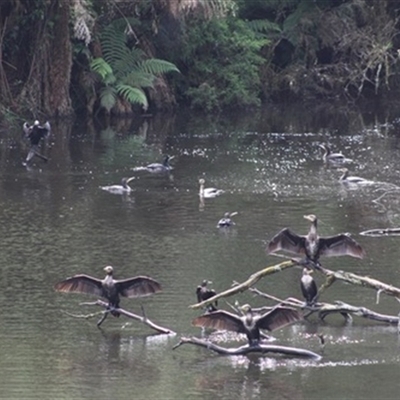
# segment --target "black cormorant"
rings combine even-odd
[[[210,328],[218,330],[227,330],[246,334],[250,346],[259,344],[260,338],[260,329],[264,329],[271,331],[281,328],[298,320],[303,319],[301,315],[296,309],[278,305],[271,310],[263,314],[254,314],[249,305],[245,305],[241,308],[245,314],[242,317],[223,310],[220,310],[197,317],[192,321],[192,325],[206,328]]]
[[[102,280],[83,274],[73,276],[55,284],[54,289],[60,292],[70,292],[90,294],[105,298],[109,301],[109,309],[114,316],[119,317],[120,313],[115,310],[119,308],[120,296],[131,298],[142,297],[156,293],[162,290],[160,284],[152,278],[145,276],[141,276],[120,280],[113,279],[113,266],[107,266],[103,269],[106,273],[106,277]]]
[[[209,299],[217,294],[215,290],[208,288],[207,285],[212,282],[207,280],[203,280],[201,284],[197,287],[196,292],[198,304],[199,303]],[[217,310],[218,303],[216,300],[212,305],[212,303],[207,306],[206,309],[208,312],[212,312]]]
[[[29,139],[30,145],[31,146],[25,161],[24,165],[26,165],[35,155],[40,158],[46,162],[48,161],[48,158],[39,153],[38,148],[40,142],[42,138],[48,137],[51,131],[51,127],[48,121],[43,125],[41,126],[38,120],[35,120],[33,125],[29,126],[29,125],[26,121],[23,125],[23,130],[26,138]]]
[[[342,256],[347,255],[358,258],[363,258],[365,252],[359,244],[347,234],[342,233],[334,236],[326,237],[319,237],[317,233],[317,216],[311,214],[303,217],[311,222],[311,226],[308,234],[304,236],[298,235],[286,227],[273,237],[267,246],[267,253],[273,253],[282,250],[291,253],[305,255],[307,261],[311,261],[319,266],[318,261],[320,256]]]
[[[318,290],[317,286],[314,280],[311,275],[313,271],[308,269],[309,268],[303,268],[303,273],[301,279],[301,290],[304,297],[306,301],[307,305],[313,305],[315,302],[317,298]]]

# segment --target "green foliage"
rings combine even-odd
[[[261,102],[260,97],[260,90],[261,84],[259,70],[264,61],[260,50],[269,43],[265,36],[256,32],[244,21],[232,18],[225,19],[195,20],[189,21],[186,32],[186,39],[180,57],[181,69],[185,71],[186,78],[181,88],[181,95],[189,101],[192,107],[217,111],[224,108],[259,106]]]
[[[98,74],[103,85],[99,95],[101,106],[109,112],[116,106],[118,96],[132,104],[137,104],[146,109],[148,108],[148,101],[144,89],[153,87],[153,83],[157,76],[173,71],[179,72],[175,65],[167,61],[153,58],[147,60],[145,54],[141,49],[129,46],[129,41],[126,32],[127,20],[116,20],[106,27],[103,31],[100,38],[103,54],[102,58],[93,59],[90,65],[91,69]],[[135,19],[130,19],[129,23],[135,23]]]

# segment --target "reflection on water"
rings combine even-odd
[[[277,343],[306,348],[324,355],[321,362],[266,356],[222,357],[188,345],[172,351],[180,335],[200,335],[200,330],[190,325],[196,313],[187,307],[196,301],[195,288],[204,278],[212,281],[217,293],[264,267],[281,261],[263,251],[267,240],[285,226],[305,234],[309,227],[302,215],[313,213],[319,216],[321,236],[349,232],[366,248],[367,256],[363,261],[344,257],[326,259],[328,268],[347,270],[400,286],[398,238],[359,236],[359,232],[374,228],[394,228],[400,226],[400,207],[397,190],[400,185],[399,136],[390,114],[360,113],[352,109],[305,111],[299,108],[288,110],[274,108],[261,113],[223,117],[201,116],[182,111],[172,118],[156,117],[142,121],[121,120],[110,128],[103,129],[81,121],[73,126],[53,124],[53,134],[46,152],[50,159],[44,166],[39,159],[28,169],[21,166],[26,150],[19,141],[20,132],[4,134],[0,143],[0,259],[2,267],[0,300],[3,306],[0,328],[2,348],[0,383],[3,399],[34,398],[121,398],[270,398],[274,399],[369,398],[396,398],[400,389],[397,374],[399,360],[396,328],[374,324],[355,318],[352,324],[346,324],[341,317],[329,316],[323,324],[315,318],[273,333]],[[82,301],[94,299],[80,295],[54,293],[52,287],[55,282],[79,272],[102,278],[102,268],[109,264],[115,266],[117,279],[146,274],[162,283],[164,291],[147,299],[121,299],[122,306],[137,313],[144,307],[149,318],[177,332],[177,337],[155,335],[144,326],[121,318],[108,318],[101,331],[96,328],[95,321],[71,318],[64,313],[92,313],[94,308],[79,306]],[[379,304],[375,304],[375,294],[369,290],[337,283],[322,295],[325,301],[340,300],[384,313],[398,314],[398,303],[381,294]],[[354,161],[349,167],[352,174],[372,180],[377,184],[349,188],[339,182],[341,171],[323,164],[320,144],[328,142]],[[263,291],[279,297],[301,297],[299,282],[302,269],[291,269],[264,279],[257,286]],[[155,175],[136,168],[164,159],[165,154],[174,155],[172,174]],[[199,199],[198,178],[204,178],[208,185],[225,190],[217,199]],[[114,195],[99,189],[132,176],[130,194]],[[237,212],[234,227],[219,230],[216,225],[225,212]],[[227,301],[263,305],[262,300],[245,293]],[[227,346],[239,344],[237,336],[223,336]],[[321,349],[317,333],[327,338],[325,348]],[[219,306],[229,309],[225,300]],[[322,285],[322,276],[314,277]]]

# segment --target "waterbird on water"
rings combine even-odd
[[[322,148],[324,152],[323,158],[324,162],[335,164],[340,164],[351,163],[352,161],[353,160],[347,158],[341,153],[332,153],[330,146],[327,144],[319,144],[318,146]]]
[[[303,272],[300,283],[301,287],[301,290],[304,297],[307,305],[313,305],[315,302],[317,298],[318,290],[316,283],[312,277],[311,275],[313,271],[307,268],[303,268]]]
[[[319,266],[319,260],[320,256],[327,256],[327,257],[347,255],[358,258],[363,258],[365,253],[361,246],[347,234],[343,233],[328,237],[319,237],[317,231],[317,217],[312,214],[303,217],[311,222],[309,233],[304,236],[298,235],[286,227],[273,237],[267,246],[267,253],[274,253],[280,250],[295,254],[305,255],[307,262],[311,261],[315,266]]]
[[[201,284],[197,287],[196,292],[197,299],[198,303],[202,302],[209,299],[217,294],[215,290],[208,288],[207,285],[213,283],[207,280],[203,280]],[[216,300],[215,302],[208,305],[207,305],[206,309],[208,312],[212,312],[217,310],[218,303]]]
[[[146,276],[140,276],[116,281],[113,277],[113,266],[107,266],[103,269],[106,273],[106,277],[102,280],[83,274],[76,275],[66,279],[54,285],[54,290],[61,292],[69,292],[90,294],[105,298],[109,301],[108,308],[113,316],[119,317],[120,313],[114,309],[119,308],[120,296],[131,298],[144,297],[161,291],[161,285],[155,280]],[[99,326],[108,314],[106,313],[103,317],[97,324]]]
[[[265,329],[269,331],[275,330],[302,319],[301,314],[294,308],[278,305],[267,312],[263,314],[258,314],[254,313],[249,305],[245,305],[240,308],[244,313],[243,317],[223,310],[221,310],[205,314],[196,318],[192,321],[192,325],[205,328],[210,328],[218,330],[227,330],[246,334],[250,346],[255,346],[259,344],[260,340],[260,329]]]
[[[219,228],[229,227],[235,225],[235,223],[231,218],[239,213],[235,212],[231,212],[233,213],[227,212],[223,215],[225,216],[219,220],[217,226]]]
[[[100,188],[103,190],[107,191],[114,194],[127,194],[132,192],[132,188],[127,184],[134,179],[135,179],[135,177],[131,177],[129,178],[122,178],[121,183],[120,185],[101,186]]]
[[[221,189],[211,188],[204,188],[205,182],[206,181],[202,178],[200,179],[199,180],[199,186],[200,184],[199,194],[200,198],[214,198],[220,195],[225,192]]]
[[[343,173],[339,180],[342,183],[347,183],[356,185],[357,184],[370,184],[374,182],[360,177],[354,176],[349,176],[349,171],[347,168],[343,168],[339,170]]]
[[[164,159],[163,163],[154,163],[150,164],[145,167],[146,170],[152,173],[162,173],[169,172],[172,168],[169,163],[170,160],[174,158],[174,156],[172,156],[166,155]]]
[[[48,161],[48,158],[41,154],[38,149],[39,144],[42,139],[47,137],[50,135],[51,129],[50,123],[47,121],[42,127],[37,119],[31,126],[25,121],[23,125],[23,129],[25,136],[29,141],[31,146],[25,161],[23,165],[27,165],[32,159],[35,155],[39,158],[46,162]]]

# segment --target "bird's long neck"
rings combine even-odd
[[[169,157],[165,157],[163,164],[166,168],[167,167],[169,166]]]
[[[344,174],[340,177],[340,180],[345,180],[348,176],[348,170],[346,170],[342,173]]]
[[[310,227],[310,229],[306,239],[306,253],[309,258],[314,261],[315,261],[318,256],[318,249],[319,251],[318,244],[317,224],[317,220],[315,219],[312,223]]]
[[[202,198],[204,195],[204,184],[202,183],[200,183],[200,188],[199,193]]]

